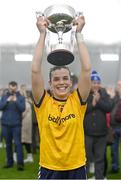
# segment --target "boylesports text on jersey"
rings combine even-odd
[[[58,124],[59,125],[61,125],[61,123],[65,123],[64,122],[73,118],[75,118],[75,114],[69,114],[66,116],[62,118],[58,116],[56,117],[52,116],[54,115],[49,114],[48,119],[48,120]]]

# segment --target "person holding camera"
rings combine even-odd
[[[2,115],[1,120],[3,137],[4,137],[6,144],[7,161],[5,166],[3,167],[5,168],[9,168],[13,167],[13,150],[12,152],[13,142],[14,142],[16,148],[17,156],[17,169],[19,170],[23,170],[23,165],[24,167],[23,160],[23,154],[21,140],[21,128],[22,114],[25,110],[25,98],[17,91],[18,87],[17,83],[15,81],[11,81],[10,83],[9,81],[9,88],[7,93],[3,95],[0,101],[0,110],[2,110]]]

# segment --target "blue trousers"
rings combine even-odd
[[[13,164],[13,141],[14,143],[16,148],[17,158],[17,164],[22,164],[23,166],[23,153],[21,139],[21,126],[2,126],[2,130],[3,136],[5,140],[6,144],[6,149],[7,161],[7,165],[12,166]]]
[[[119,156],[120,141],[121,135],[121,127],[117,128],[116,126],[114,129],[113,127],[114,133],[114,142],[111,146],[111,151],[112,165],[112,170],[116,170],[116,171],[120,169]]]
[[[81,179],[86,180],[86,171],[84,166],[81,167],[76,169],[71,170],[61,171],[50,170],[43,167],[40,168],[39,171],[38,175],[38,179]]]

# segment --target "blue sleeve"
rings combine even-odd
[[[8,103],[7,100],[8,97],[7,96],[3,96],[0,101],[0,110],[4,110],[6,108]]]

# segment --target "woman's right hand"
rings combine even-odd
[[[46,27],[47,29],[49,22],[48,24],[48,20],[43,16],[41,16],[37,18],[37,20],[36,24],[38,29],[40,33],[45,33],[46,31]]]

